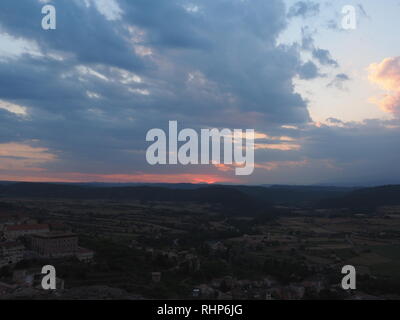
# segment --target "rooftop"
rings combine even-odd
[[[6,229],[8,231],[23,231],[40,230],[44,230],[49,229],[49,226],[46,224],[23,224],[21,225],[17,225],[7,226]]]
[[[68,238],[77,237],[77,235],[73,233],[67,232],[48,232],[50,233],[41,234],[37,234],[32,237],[46,239],[51,239]]]

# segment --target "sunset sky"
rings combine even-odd
[[[319,1],[269,0],[0,0],[0,180],[89,182],[166,182],[272,184],[327,184],[348,185],[400,183],[400,19],[400,4],[399,0]],[[234,168],[222,165],[150,166],[146,161],[146,133],[153,128],[167,128],[169,120],[177,120],[181,129],[221,128],[257,130],[254,175],[241,177],[235,176]],[[57,11],[57,29],[44,31],[41,27],[41,8],[47,3],[53,4]],[[356,10],[357,26],[355,30],[343,30],[342,25],[342,7],[351,4]]]

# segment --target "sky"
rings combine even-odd
[[[1,0],[0,5],[0,180],[27,181],[104,182],[165,182],[267,184],[313,184],[366,185],[400,183],[400,44],[398,40],[400,0],[338,0],[334,1],[256,0]],[[236,176],[233,165],[149,165],[146,161],[146,133],[153,128],[166,129],[171,120],[177,120],[180,128],[210,128],[251,129],[256,130],[255,171],[251,176]],[[42,8],[46,3],[56,7],[57,25],[55,30],[42,30]],[[350,5],[355,9],[356,29],[344,29],[342,8]]]

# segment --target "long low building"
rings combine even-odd
[[[46,257],[48,258],[55,257],[55,258],[59,257],[74,256],[78,251],[78,236],[72,233],[56,232],[49,232],[51,233],[35,234],[31,236],[31,249],[42,257]]]
[[[49,232],[51,233],[40,234],[36,234],[31,237],[31,249],[35,252],[41,257],[46,258],[53,258],[70,257],[75,256],[79,261],[84,262],[89,262],[93,260],[94,256],[94,251],[84,248],[78,246],[78,237],[76,234],[68,232]]]

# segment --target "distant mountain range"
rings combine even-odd
[[[71,199],[99,199],[124,200],[190,202],[208,203],[222,206],[225,210],[236,211],[256,211],[265,210],[275,205],[283,205],[304,207],[337,208],[373,208],[384,205],[400,205],[400,185],[387,186],[368,188],[313,186],[281,186],[277,185],[265,186],[221,185],[193,184],[120,184],[98,183],[80,183],[76,184],[66,183],[35,183],[13,182],[0,182],[0,198],[48,198]]]

